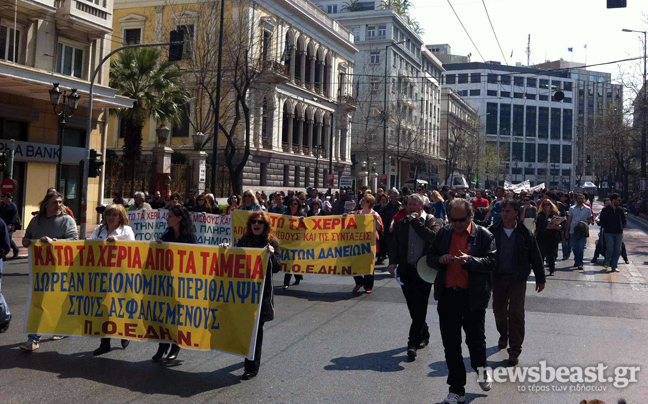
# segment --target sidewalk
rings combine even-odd
[[[14,232],[12,238],[18,247],[19,251],[17,258],[27,258],[28,254],[27,248],[22,247],[22,240],[24,236],[25,230],[19,230]],[[88,224],[86,231],[86,238],[89,237],[98,225],[96,224]],[[80,232],[80,226],[77,226],[77,231]],[[10,258],[13,254],[11,251],[8,256]],[[12,259],[8,258],[6,259]]]

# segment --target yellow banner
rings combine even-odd
[[[376,247],[375,228],[375,218],[371,215],[323,216],[303,218],[276,214],[269,214],[272,221],[271,225],[275,232],[280,246],[282,272],[298,274],[339,275],[346,276],[363,275],[373,273]],[[232,213],[232,236],[234,241],[238,240],[245,232],[245,226],[250,212],[237,210]]]
[[[268,257],[265,249],[241,248],[221,249],[209,246],[169,243],[82,241],[70,241],[51,244],[32,243],[29,253],[31,294],[25,330],[30,333],[119,338],[137,340],[173,342],[185,348],[204,350],[219,350],[246,357],[253,358]]]

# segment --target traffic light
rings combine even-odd
[[[608,9],[613,8],[626,8],[627,4],[627,0],[607,0],[607,7]]]
[[[7,169],[7,153],[5,152],[1,152],[0,155],[0,172],[5,172]]]
[[[105,163],[101,160],[102,154],[98,152],[94,149],[90,149],[89,170],[88,178],[95,178],[99,176],[101,172],[102,167]]]
[[[587,164],[590,164],[591,162],[591,157],[592,156],[588,155],[587,154],[586,159]]]
[[[169,61],[173,62],[182,60],[183,56],[184,36],[184,31],[180,30],[174,30],[170,32],[170,40],[171,44],[169,48]]]

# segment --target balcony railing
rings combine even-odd
[[[351,32],[336,21],[328,15],[328,14],[311,2],[307,0],[286,0],[287,2],[292,3],[298,6],[326,26],[330,28],[345,39],[349,41],[353,41],[353,36]]]
[[[101,5],[89,0],[66,0],[59,3],[60,5],[57,11],[57,16],[59,14],[64,24],[68,18],[73,21],[69,21],[77,26],[81,24],[86,31],[97,30],[108,32],[112,30],[112,15],[107,7],[103,7],[103,0],[100,1]]]

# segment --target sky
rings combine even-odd
[[[609,62],[627,58],[643,56],[642,34],[621,32],[623,28],[642,31],[648,29],[648,0],[627,0],[627,9],[606,9],[606,0],[484,0],[504,55],[500,51],[488,20],[482,0],[449,0],[477,46],[478,50],[472,44],[446,0],[409,0],[414,6],[411,15],[418,20],[425,31],[423,37],[426,44],[450,44],[453,54],[466,55],[472,53],[471,61],[482,61],[478,51],[480,51],[484,59],[503,62],[505,56],[510,66],[518,62],[527,65],[526,51],[528,35],[531,34],[531,64],[560,59],[591,64]],[[638,78],[643,72],[643,65],[638,61],[621,63],[589,68],[611,73],[614,83],[621,70]],[[567,48],[573,48],[572,54]]]

